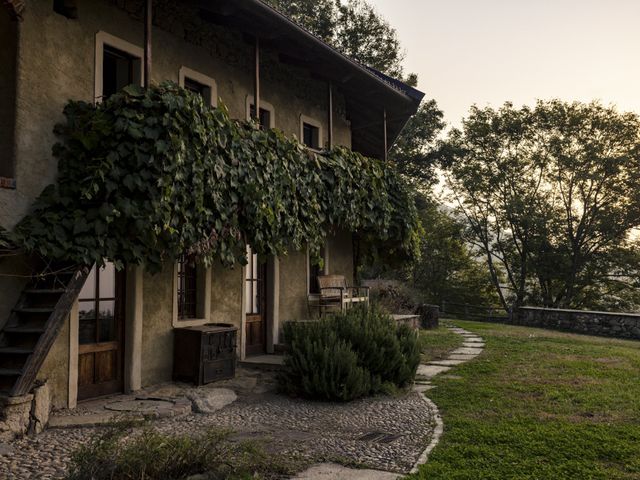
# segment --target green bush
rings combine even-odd
[[[211,479],[280,478],[294,471],[285,464],[277,461],[251,442],[234,442],[229,439],[229,432],[213,430],[195,436],[162,434],[151,428],[145,428],[140,432],[136,432],[125,425],[115,425],[89,443],[81,446],[72,456],[66,480],[175,480],[184,479],[192,475],[205,473]]]
[[[397,327],[389,316],[373,309],[354,308],[342,314],[307,323],[288,322],[284,327],[284,340],[286,351],[283,370],[279,376],[281,389],[290,394],[321,400],[349,401],[361,397],[406,387],[412,382],[420,359],[420,350],[415,332],[405,326]]]

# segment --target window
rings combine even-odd
[[[304,145],[314,149],[319,149],[319,131],[318,127],[316,127],[305,122],[303,122],[303,141]]]
[[[18,22],[12,20],[5,11],[0,16],[0,119],[0,188],[15,188],[14,144],[16,115],[17,59],[18,37]]]
[[[116,272],[113,263],[107,262],[104,267],[98,269],[94,265],[78,297],[79,309],[79,345],[101,343],[114,341],[117,335],[115,318],[116,306]]]
[[[143,49],[104,32],[99,32],[96,36],[96,57],[95,100],[99,102],[130,84],[142,85],[143,71],[142,61]]]
[[[275,127],[274,110],[273,106],[269,103],[265,101],[261,100],[260,103],[259,121],[260,127],[264,130],[269,129]],[[253,97],[249,96],[247,99],[247,119],[249,120],[255,118],[255,107]]]
[[[177,289],[178,305],[178,319],[182,320],[187,319],[195,319],[197,316],[197,271],[195,265],[191,264],[183,255],[178,262],[178,285]]]
[[[179,327],[200,325],[209,322],[211,302],[211,271],[198,263],[194,259],[186,256],[181,256],[176,263],[174,269],[174,292],[173,327]]]
[[[252,252],[250,246],[247,246],[247,257],[248,263],[245,268],[245,306],[247,315],[260,315],[265,313],[265,305],[266,301],[265,292],[266,264],[260,262],[257,254]]]
[[[271,120],[271,114],[269,110],[262,108],[260,108],[259,122],[261,129],[266,130],[270,128]],[[250,117],[251,119],[255,118],[255,105],[251,103],[250,108]]]
[[[107,98],[120,90],[127,85],[134,83],[135,62],[135,58],[125,52],[109,46],[105,46],[103,57],[103,98]]]
[[[321,256],[324,264],[321,266],[313,262],[313,260],[308,251],[307,254],[308,280],[307,279],[308,287],[308,294],[319,294],[318,276],[325,275],[329,273],[328,264],[328,249],[326,243],[321,252]]]
[[[217,105],[217,87],[214,79],[186,67],[181,67],[179,74],[179,84],[186,89],[198,94],[202,96],[206,104],[210,105],[214,107]]]
[[[314,150],[318,150],[322,149],[322,132],[321,123],[311,118],[301,114],[300,119],[300,138],[303,144],[309,148]]]

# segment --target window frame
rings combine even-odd
[[[322,123],[316,119],[303,114],[301,114],[299,121],[299,135],[300,143],[304,145],[309,149],[316,152],[320,152],[324,149],[323,145],[324,141]],[[317,148],[308,146],[304,142],[304,125],[305,123],[309,125],[318,129],[318,144]]]
[[[260,101],[260,107],[261,109],[269,111],[270,115],[269,124],[268,128],[270,129],[275,128],[275,109],[272,104],[266,101],[261,98]],[[251,120],[251,107],[254,103],[254,96],[248,95],[246,98],[246,120]]]
[[[210,106],[217,108],[218,103],[217,84],[213,78],[185,66],[182,66],[179,71],[179,85],[184,88],[185,86],[185,80],[188,79],[209,88],[210,99],[209,100]]]
[[[209,323],[211,314],[211,282],[212,275],[211,268],[207,268],[197,262],[196,267],[196,318],[179,318],[179,301],[178,297],[179,279],[179,262],[175,261],[173,269],[173,292],[172,290],[173,303],[172,326],[178,328],[192,326],[197,326]]]
[[[139,78],[139,85],[143,87],[144,81],[144,66],[143,62],[144,52],[143,48],[120,38],[103,31],[99,31],[95,37],[95,61],[94,70],[95,74],[94,83],[94,103],[98,104],[103,101],[103,77],[104,47],[107,46],[122,51],[135,58],[138,65],[134,65],[134,70]],[[134,78],[134,81],[138,79]]]

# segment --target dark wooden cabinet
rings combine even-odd
[[[197,385],[201,385],[224,379],[233,378],[235,374],[237,335],[237,328],[229,324],[209,324],[201,326],[180,328],[174,329],[174,359],[173,380],[191,382]]]

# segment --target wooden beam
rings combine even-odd
[[[144,87],[148,88],[150,85],[152,66],[152,19],[153,13],[152,4],[152,0],[146,0],[144,16]]]

